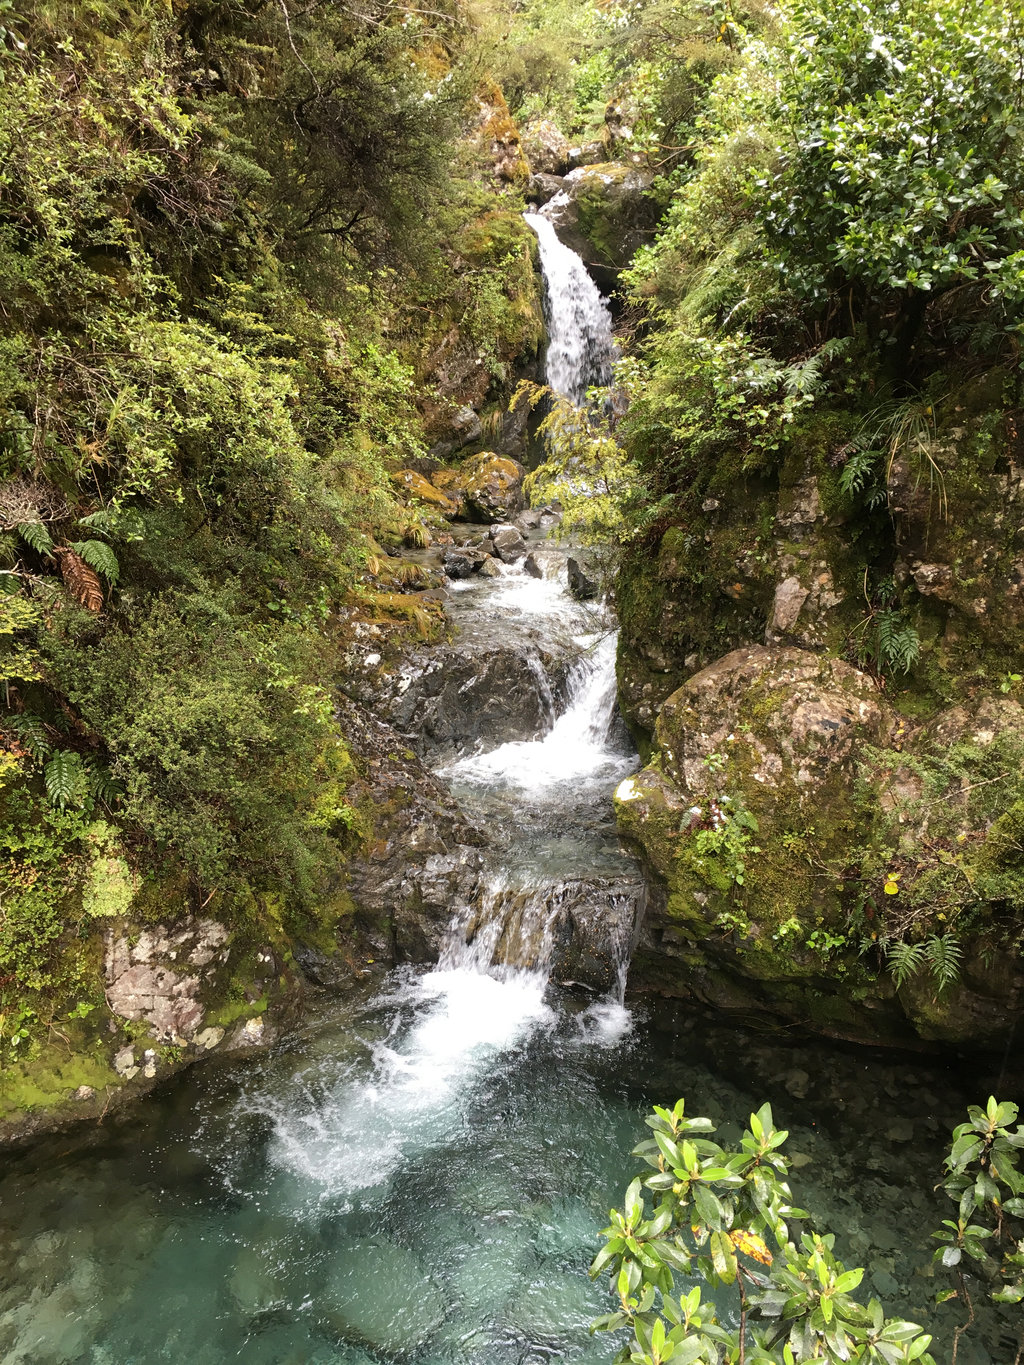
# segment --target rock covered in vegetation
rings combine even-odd
[[[612,272],[622,269],[653,228],[659,214],[650,194],[653,177],[646,169],[630,162],[600,162],[592,165],[578,166],[564,177],[562,194],[546,203],[544,214],[553,224],[561,240],[579,254],[588,265],[596,265]]]
[[[409,469],[400,471],[392,476],[393,482],[406,491],[408,497],[424,504],[448,519],[464,518],[483,524],[510,521],[524,506],[522,483],[525,471],[517,461],[492,451],[483,451],[469,457],[457,467],[435,470],[428,477]]]
[[[1024,973],[990,969],[999,924],[965,951],[943,937],[969,885],[1018,874],[1008,835],[1015,816],[997,816],[998,803],[964,777],[961,796],[949,796],[949,765],[977,768],[980,748],[996,745],[984,771],[1024,756],[1024,714],[1016,705],[949,712],[910,733],[868,675],[837,659],[791,648],[756,646],[735,651],[691,677],[660,709],[650,764],[615,793],[620,829],[641,850],[658,892],[650,899],[642,944],[634,959],[633,982],[737,1009],[762,1009],[842,1037],[994,1045],[1007,1029],[1007,1009],[1018,1010]],[[879,941],[886,932],[910,952],[911,970],[894,982]],[[951,950],[955,970],[943,981],[942,965]]]
[[[493,81],[486,81],[476,95],[479,151],[482,158],[489,163],[493,174],[499,181],[513,183],[526,182],[530,173],[530,167],[525,155],[519,131],[511,116],[502,91]]]
[[[466,501],[471,519],[487,523],[510,520],[524,505],[522,483],[525,471],[519,463],[509,458],[490,452],[482,452],[462,464],[462,470]]]
[[[410,497],[438,511],[446,517],[455,517],[460,509],[460,498],[450,496],[431,482],[430,478],[412,469],[397,471],[392,477],[392,482]]]
[[[563,176],[570,170],[570,142],[550,118],[531,119],[521,130],[522,145],[530,166],[531,172],[535,175]]]

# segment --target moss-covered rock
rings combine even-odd
[[[642,941],[634,958],[633,984],[707,1000],[723,1008],[767,1011],[828,1034],[901,1043],[997,1046],[1020,1011],[1024,978],[1014,926],[1024,905],[1024,866],[1013,802],[1024,794],[1024,710],[1011,700],[987,698],[943,713],[924,727],[899,716],[868,675],[837,659],[792,648],[759,646],[733,652],[694,676],[667,699],[657,720],[652,761],[615,793],[620,830],[642,853],[653,887]]]
[[[448,518],[454,518],[460,511],[460,497],[450,496],[425,476],[413,470],[405,469],[392,474],[392,482],[409,497],[425,504]]]
[[[534,118],[523,127],[521,135],[523,149],[533,174],[563,176],[570,168],[571,145],[568,139],[550,118]]]
[[[593,165],[579,166],[564,178],[563,196],[547,206],[546,211],[561,239],[581,256],[588,265],[598,269],[600,284],[613,284],[616,273],[628,265],[633,255],[648,237],[658,218],[660,209],[652,193],[653,178],[648,170],[630,162],[601,162]]]

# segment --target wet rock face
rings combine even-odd
[[[518,528],[512,525],[504,524],[492,526],[489,537],[495,554],[505,563],[514,564],[527,555],[527,548],[522,534]]]
[[[172,929],[162,925],[143,930],[134,937],[109,929],[105,939],[104,973],[106,1000],[112,1012],[127,1020],[147,1022],[156,1041],[180,1044],[190,1041],[201,1027],[204,1015],[201,993],[204,982],[212,981],[218,966],[228,960],[228,930],[215,920],[190,918]]]
[[[356,808],[365,808],[374,830],[368,845],[348,866],[348,891],[355,905],[358,924],[382,960],[423,962],[437,958],[442,936],[453,912],[473,898],[482,862],[480,851],[482,836],[467,820],[447,790],[428,772],[400,734],[358,703],[346,698],[341,704],[338,718],[361,773],[347,797]]]
[[[489,647],[448,647],[414,652],[404,660],[401,671],[387,681],[388,695],[377,698],[379,709],[416,753],[436,764],[482,746],[489,748],[513,740],[536,736],[551,722],[556,703],[564,691],[571,664],[569,654],[559,655],[526,646],[495,644]]]
[[[564,554],[553,550],[534,550],[526,557],[524,565],[525,572],[536,578],[558,580],[566,570],[567,559]]]
[[[565,188],[564,176],[560,174],[537,173],[532,176],[529,183],[527,194],[528,201],[541,207],[551,201],[555,196],[564,192]]]
[[[474,573],[480,571],[488,556],[481,550],[470,547],[453,547],[445,551],[442,563],[445,574],[448,578],[456,581],[468,578]]]
[[[600,162],[586,165],[579,164],[564,177],[562,191],[545,203],[544,214],[554,226],[560,239],[600,274],[599,285],[614,284],[615,272],[625,267],[653,228],[658,218],[658,209],[650,195],[652,177],[648,171],[629,162]]]
[[[582,601],[592,600],[598,596],[598,583],[590,577],[576,558],[570,556],[567,561],[567,569],[569,590],[576,599]]]

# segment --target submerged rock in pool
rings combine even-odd
[[[582,1269],[577,1273],[549,1276],[530,1284],[513,1305],[510,1314],[511,1324],[529,1337],[565,1337],[586,1339],[589,1324],[603,1309],[604,1293],[592,1289]]]
[[[412,1253],[391,1243],[350,1243],[334,1256],[319,1306],[324,1320],[343,1340],[363,1342],[373,1349],[389,1353],[409,1351],[421,1345],[444,1320],[445,1302]]]
[[[254,1316],[284,1302],[286,1297],[264,1255],[252,1247],[243,1247],[237,1257],[229,1282],[231,1296],[240,1312],[247,1316]]]

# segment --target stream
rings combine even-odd
[[[9,1157],[0,1178],[0,1362],[18,1365],[507,1365],[612,1361],[620,1340],[587,1334],[588,1321],[609,1307],[607,1285],[586,1278],[609,1209],[635,1171],[629,1150],[643,1136],[643,1112],[685,1094],[690,1112],[709,1114],[734,1141],[751,1110],[770,1099],[779,1125],[790,1128],[795,1198],[836,1234],[838,1254],[862,1266],[887,1310],[929,1324],[948,1343],[957,1308],[935,1310],[928,1233],[948,1213],[933,1191],[949,1129],[983,1093],[950,1067],[726,1025],[680,1004],[635,1003],[626,992],[629,949],[642,894],[638,870],[616,837],[610,794],[638,762],[615,710],[615,625],[602,608],[575,603],[559,580],[538,580],[511,566],[503,576],[452,584],[450,614],[456,632],[570,645],[576,661],[561,692],[537,669],[547,720],[540,733],[446,758],[440,772],[466,810],[494,833],[476,904],[453,918],[437,966],[394,970],[340,998],[323,998],[300,1030],[263,1056],[212,1060],[185,1073],[129,1113]],[[608,319],[541,229],[545,265],[558,258],[570,282],[561,296],[548,273],[550,325],[560,389],[577,400],[612,356]],[[567,915],[601,930],[613,960],[605,994],[552,983],[554,942]],[[961,1347],[959,1365],[1008,1365],[1014,1348],[987,1313]]]
[[[837,1233],[839,1254],[867,1267],[872,1288],[889,1310],[926,1322],[934,1312],[928,1233],[945,1213],[932,1190],[949,1127],[978,1092],[944,1067],[731,1028],[676,1005],[628,1007],[618,982],[605,997],[552,985],[546,971],[547,938],[568,884],[616,923],[634,913],[635,868],[614,839],[609,792],[634,762],[614,716],[613,635],[555,584],[513,572],[455,593],[453,616],[511,631],[574,631],[579,653],[566,702],[543,734],[456,759],[443,771],[465,804],[501,824],[474,924],[455,920],[436,969],[398,969],[355,996],[324,1000],[302,1030],[265,1056],[196,1066],[127,1115],[12,1157],[0,1182],[0,1357],[5,1365],[144,1365],[165,1361],[191,1365],[499,1365],[611,1361],[618,1343],[586,1333],[588,1321],[606,1308],[606,1288],[585,1276],[609,1207],[627,1183],[645,1109],[685,1094],[693,1112],[708,1113],[732,1139],[751,1110],[768,1098],[791,1137],[796,1197]],[[963,1365],[1010,1361],[993,1318],[960,1347]],[[955,1309],[943,1308],[938,1325],[955,1322]]]

